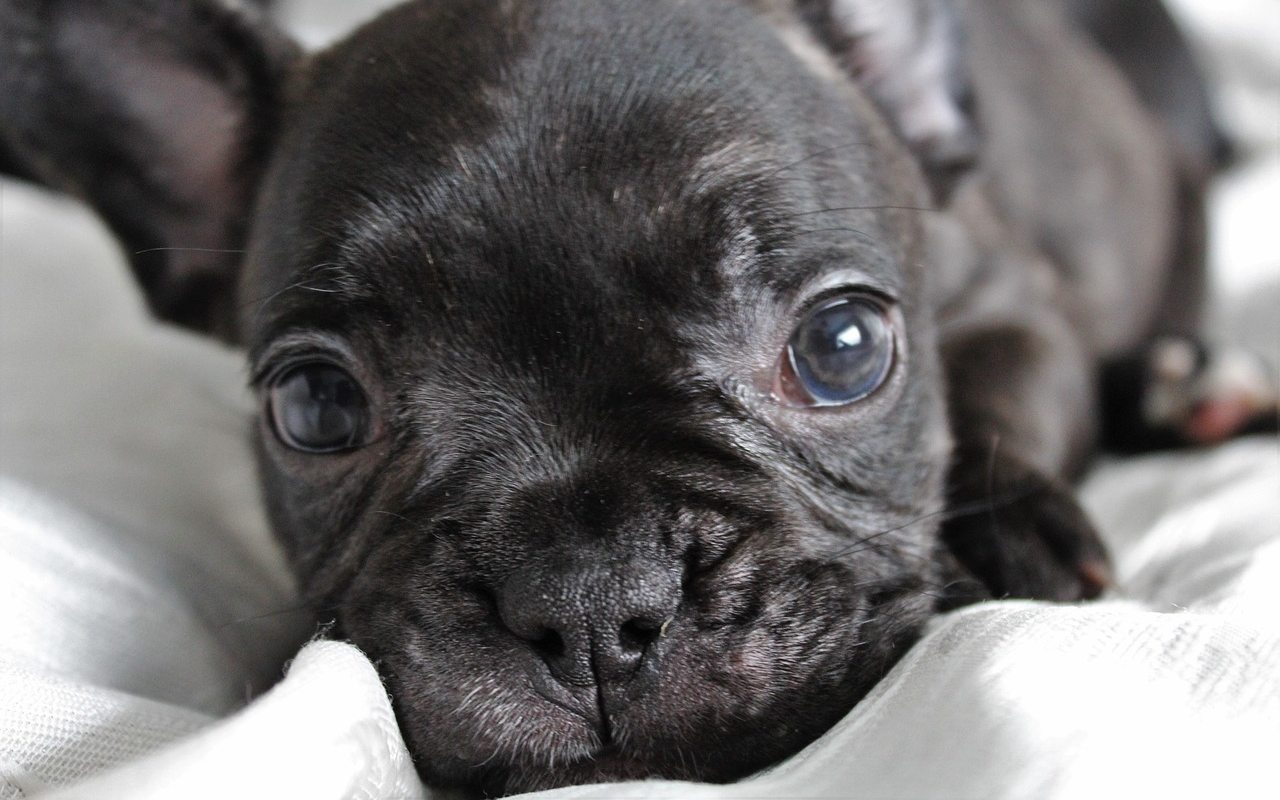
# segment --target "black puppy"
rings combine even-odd
[[[1195,326],[1163,298],[1198,268],[1199,189],[1209,155],[1178,151],[1122,77],[1052,3],[835,0],[422,0],[388,13],[327,52],[305,57],[250,7],[212,0],[3,0],[0,5],[0,133],[15,168],[88,199],[121,237],[156,314],[247,346],[263,409],[255,432],[267,505],[309,600],[380,665],[423,778],[493,793],[650,775],[726,782],[791,754],[839,719],[893,664],[936,610],[989,594],[1079,600],[1106,584],[1106,555],[1066,484],[1095,446],[1098,365],[1141,350],[1156,332]],[[934,210],[977,155],[978,172]]]

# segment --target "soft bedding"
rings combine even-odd
[[[259,510],[244,427],[249,400],[238,354],[146,320],[114,245],[85,210],[28,186],[0,183],[0,798],[415,798],[429,796],[417,781],[374,666],[350,645],[309,639],[313,633]],[[817,743],[771,771],[727,788],[655,782],[558,790],[548,798],[679,797],[1280,797],[1280,441],[1264,436],[1209,450],[1109,461],[1090,475],[1083,495],[1116,555],[1118,590],[1103,602],[1074,606],[1021,602],[986,603],[943,617],[868,698]],[[1180,0],[1174,5],[1202,39],[1247,159],[1215,196],[1217,330],[1280,361],[1280,251],[1267,218],[1280,204],[1280,7],[1271,0]],[[352,13],[355,3],[284,3],[295,26],[314,42],[331,34],[332,12]]]

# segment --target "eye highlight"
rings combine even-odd
[[[805,407],[831,407],[852,404],[869,396],[885,382],[893,363],[896,349],[894,329],[883,302],[864,294],[851,293],[825,302],[810,311],[794,331],[781,358],[775,393],[790,405]]]
[[[356,380],[343,369],[327,363],[310,363],[293,367],[283,372],[270,384],[268,400],[272,426],[278,439],[288,447],[303,452],[317,454],[335,453],[358,448],[367,443],[371,432],[369,405],[364,392]]]

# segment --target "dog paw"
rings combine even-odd
[[[1240,349],[1211,348],[1190,337],[1170,336],[1158,339],[1138,355],[1110,365],[1104,374],[1104,395],[1107,444],[1125,452],[1219,443],[1243,434],[1280,431],[1280,388],[1262,360]]]
[[[1095,599],[1112,583],[1108,554],[1095,529],[1068,486],[1029,467],[1013,456],[987,453],[960,459],[952,473],[951,511],[942,531],[942,540],[960,565],[983,584],[990,596],[1067,601]]]

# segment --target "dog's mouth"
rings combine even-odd
[[[802,594],[783,581],[776,594],[741,622],[707,624],[689,609],[670,622],[630,674],[612,673],[593,664],[581,680],[549,666],[543,655],[475,609],[454,605],[447,613],[375,615],[354,626],[345,620],[346,634],[381,665],[406,740],[423,780],[434,787],[459,787],[482,796],[496,796],[582,784],[658,779],[724,783],[745,777],[801,750],[844,716],[904,650],[929,611],[920,605],[872,606],[831,593],[835,583],[812,582]]]
[[[637,707],[614,708],[599,687],[586,687],[586,693],[596,695],[598,712],[572,706],[536,691],[520,696],[493,686],[489,703],[477,702],[476,716],[486,722],[452,723],[437,716],[434,709],[413,706],[414,687],[391,685],[402,728],[424,781],[433,786],[459,786],[479,796],[499,796],[577,785],[655,779],[724,783],[743,777],[777,759],[799,750],[829,726],[761,734],[771,723],[762,716],[755,728],[747,715],[735,720],[734,710],[726,704],[719,724],[705,724],[708,715],[687,705],[672,691],[637,698]],[[440,752],[440,732],[445,727],[453,752],[446,756]],[[691,717],[703,717],[703,724],[691,724]]]
[[[561,765],[544,771],[530,770],[521,771],[517,776],[509,776],[502,784],[481,789],[482,793],[504,795],[554,789],[574,785],[606,784],[637,780],[654,779],[701,782],[723,782],[731,779],[716,780],[700,768],[699,753],[672,748],[676,760],[656,764],[650,760],[636,757],[617,745],[611,744],[603,747],[586,759]]]
[[[464,529],[434,528],[431,518],[381,536],[336,602],[338,629],[380,667],[404,737],[425,784],[495,796],[581,784],[656,779],[725,783],[741,779],[798,752],[840,720],[905,651],[934,610],[932,560],[903,557],[901,541],[877,538],[878,548],[850,544],[851,536],[819,530],[805,517],[775,509],[753,515],[748,499],[715,509],[654,498],[609,497],[623,516],[605,519],[609,535],[570,525],[560,512],[573,506],[550,486],[489,507]],[[889,534],[914,540],[921,534],[898,527]]]

